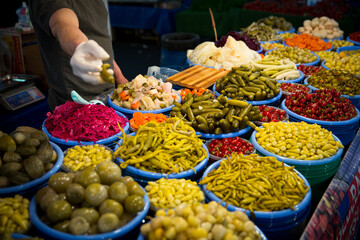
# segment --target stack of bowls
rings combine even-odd
[[[272,156],[285,163],[291,166],[294,166],[296,170],[298,170],[309,182],[312,187],[315,185],[320,184],[326,181],[334,175],[340,165],[341,161],[341,157],[344,150],[341,147],[333,156],[319,160],[301,160],[283,157],[268,151],[258,144],[256,139],[256,135],[257,131],[254,131],[251,137],[251,141],[260,155],[267,156]],[[333,133],[333,137],[335,141],[341,141],[336,137]]]

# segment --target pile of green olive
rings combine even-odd
[[[277,56],[281,58],[287,58],[297,64],[305,63],[309,63],[313,62],[317,60],[317,56],[307,49],[301,49],[297,47],[285,47],[281,48],[275,49],[267,53],[267,54]]]
[[[145,203],[143,198],[145,193],[142,187],[130,177],[122,177],[120,167],[113,162],[107,161],[99,163],[96,167],[88,167],[81,171],[74,173],[59,172],[50,177],[48,186],[40,189],[36,195],[35,199],[43,214],[42,221],[56,230],[76,235],[95,234],[110,232],[115,230],[129,222],[137,213],[143,210]]]
[[[340,47],[351,46],[355,45],[354,44],[348,41],[344,40],[330,40],[329,42],[332,44],[333,48],[333,50],[337,50]]]

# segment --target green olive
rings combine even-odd
[[[71,183],[72,179],[67,173],[63,172],[58,172],[56,173],[50,177],[49,182],[49,187],[51,187],[53,189],[58,193],[64,193],[66,190],[67,186]]]
[[[71,218],[74,218],[78,216],[81,216],[85,218],[89,224],[93,224],[97,222],[99,218],[99,213],[95,210],[97,209],[91,208],[77,208],[79,209],[75,209],[72,213]]]
[[[144,191],[141,187],[137,182],[133,181],[134,182],[129,182],[126,184],[128,191],[129,195],[138,195],[142,197],[146,194],[145,193]]]
[[[67,200],[72,204],[77,204],[82,203],[85,197],[85,190],[80,184],[76,183],[73,183],[69,184],[66,190],[66,192]]]
[[[125,199],[129,194],[126,186],[125,183],[121,182],[114,182],[110,187],[108,191],[109,195],[109,199],[110,198],[119,202],[119,203],[123,203]]]
[[[61,193],[59,194],[58,195],[58,196],[60,200],[67,200],[66,194],[65,193]]]
[[[51,191],[56,194],[56,193],[52,188],[48,187],[44,187],[40,189],[36,194],[36,195],[35,199],[37,204],[40,205],[42,197],[48,192]]]
[[[124,176],[123,178],[122,176],[121,182],[125,183],[126,184],[129,182],[131,182],[135,180],[130,176]]]
[[[110,161],[105,161],[100,163],[96,166],[95,170],[99,176],[102,184],[109,185],[109,186],[113,183],[121,180],[121,170],[119,166],[115,163]]]
[[[48,206],[49,206],[49,204],[57,200],[59,200],[59,198],[55,191],[54,190],[50,191],[52,190],[48,191],[47,191],[41,199],[40,204],[40,208],[44,211],[46,211]]]
[[[124,207],[126,211],[132,214],[134,214],[143,210],[145,204],[143,198],[137,195],[131,195],[126,198],[124,203]]]
[[[78,183],[84,187],[85,188],[91,184],[94,183],[100,183],[100,178],[98,174],[93,170],[91,168],[87,168],[83,170],[82,170],[79,176],[77,177],[75,176]]]
[[[133,219],[134,215],[129,213],[125,211],[124,212],[120,218],[119,221],[120,219],[120,223],[119,227],[123,226],[125,225]]]
[[[89,235],[99,234],[99,230],[97,226],[97,224],[92,224],[90,227],[89,231],[88,232]]]
[[[87,233],[90,228],[90,225],[85,218],[81,216],[77,216],[77,217],[72,218],[69,225],[69,229],[70,233],[74,234],[75,235],[83,235]]]
[[[90,205],[95,206],[99,206],[104,200],[108,198],[108,192],[104,185],[102,185],[98,183],[92,183],[86,188],[85,193],[85,199]]]
[[[110,199],[107,199],[100,205],[99,210],[99,211],[101,215],[108,212],[112,212],[114,213],[120,218],[123,213],[123,206],[118,202],[114,200]]]
[[[115,213],[109,213],[111,212],[107,213],[106,213],[100,216],[97,226],[98,226],[99,232],[103,233],[112,231],[118,228],[120,222],[119,219]]]
[[[68,219],[71,215],[72,211],[71,206],[67,201],[63,200],[57,200],[51,203],[50,203],[47,209],[47,216],[51,222],[56,223],[63,220]]]
[[[69,232],[69,226],[70,222],[69,220],[65,220],[61,222],[60,222],[53,226],[54,229],[58,231],[65,232],[65,233]]]

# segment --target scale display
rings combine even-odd
[[[34,86],[28,89],[15,93],[6,97],[2,96],[2,100],[3,104],[7,109],[11,110],[15,110],[28,105],[35,102],[45,98],[45,96]]]

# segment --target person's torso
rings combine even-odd
[[[42,52],[44,65],[50,88],[48,101],[52,109],[56,106],[64,103],[68,100],[71,100],[70,95],[71,90],[75,90],[83,97],[88,100],[92,99],[96,96],[109,91],[114,88],[114,84],[107,83],[96,85],[92,85],[85,82],[80,78],[73,75],[70,63],[70,56],[63,52],[58,41],[44,32],[44,31],[37,33],[40,46]],[[108,62],[113,70],[113,52],[111,39],[108,32],[107,23],[108,13],[103,1],[104,0],[68,0],[70,7],[78,17],[80,30],[87,36],[89,40],[95,40],[110,55],[110,59],[104,62]]]

